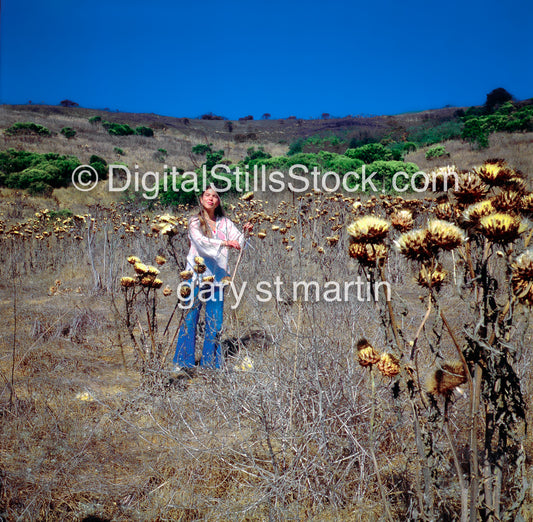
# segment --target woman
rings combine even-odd
[[[223,292],[222,279],[227,275],[229,248],[240,250],[244,245],[244,235],[237,228],[232,221],[225,217],[218,193],[211,187],[205,190],[199,198],[200,209],[198,214],[190,219],[189,228],[190,249],[187,258],[187,270],[194,274],[191,281],[192,291],[189,297],[189,308],[183,324],[180,328],[173,362],[175,371],[195,367],[195,344],[197,324],[201,307],[205,301],[205,336],[200,367],[220,368],[222,361],[221,349],[217,339],[221,329],[223,320]],[[198,256],[203,258],[206,269],[199,275],[194,269]],[[250,231],[254,226],[247,222],[244,226],[244,231]],[[210,283],[202,284],[202,280],[206,280]]]

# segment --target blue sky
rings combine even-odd
[[[67,97],[84,107],[194,117],[210,111],[233,119],[250,114],[257,118],[268,112],[273,118],[294,115],[304,118],[318,117],[324,112],[341,117],[350,114],[394,114],[453,105],[466,106],[484,103],[486,94],[496,87],[504,87],[518,99],[533,98],[533,6],[529,0],[468,0],[443,2],[371,0],[365,3],[345,1],[271,1],[263,3],[238,0],[190,2],[158,0],[76,0],[3,0],[0,13],[0,103],[45,103],[55,105]]]

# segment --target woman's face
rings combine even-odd
[[[209,188],[203,194],[200,199],[201,204],[207,211],[214,210],[219,206],[220,200],[218,195],[213,189]]]

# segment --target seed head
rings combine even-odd
[[[414,225],[414,222],[412,212],[409,210],[399,210],[390,216],[392,226],[397,230],[402,233],[404,233],[412,229]]]
[[[533,249],[530,249],[521,254],[512,265],[512,275],[511,280],[513,292],[520,302],[529,306],[533,306]]]
[[[163,290],[163,295],[166,296],[170,296],[172,293],[173,292],[170,286],[167,285]]]
[[[427,238],[430,244],[436,248],[448,251],[456,248],[462,244],[465,240],[465,234],[459,227],[449,222],[442,220],[430,220],[427,228],[428,232]]]
[[[496,213],[482,218],[481,217],[480,224],[481,231],[491,242],[506,243],[515,241],[519,236],[521,223],[520,219],[510,214],[502,213]]]
[[[452,218],[454,214],[453,209],[449,202],[442,202],[444,203],[439,203],[434,209],[434,213],[437,218],[440,219],[450,219]]]
[[[463,217],[465,221],[468,225],[477,225],[480,219],[491,214],[496,212],[492,200],[483,200],[479,202],[474,204],[473,204],[466,208],[463,213]]]
[[[193,276],[193,272],[190,270],[187,270],[180,272],[180,278],[185,281],[191,279]]]
[[[351,236],[349,241],[359,243],[379,243],[386,237],[391,224],[383,219],[372,216],[364,216],[357,219],[347,227],[347,233]]]
[[[203,258],[199,256],[195,256],[194,259],[194,263],[198,264],[199,265],[204,264],[204,262],[205,262]]]
[[[363,338],[358,341],[357,346],[357,353],[359,364],[364,367],[368,366],[372,366],[380,361],[380,355],[375,349],[367,340]]]
[[[200,274],[204,273],[207,269],[207,268],[205,264],[196,264],[193,266],[193,270],[197,273]]]
[[[500,159],[492,159],[494,160],[489,160],[481,167],[475,170],[483,182],[491,186],[502,186],[507,184],[511,179],[519,177],[516,172],[505,165],[505,161]]]
[[[141,260],[137,257],[132,255],[128,257],[127,260],[130,264],[134,265],[137,263],[141,263]]]
[[[190,296],[191,294],[191,287],[188,285],[182,285],[180,288],[180,295],[182,298],[186,298]]]
[[[253,199],[254,197],[254,192],[252,191],[250,192],[248,192],[242,195],[240,199],[243,201],[249,201]]]
[[[121,286],[124,287],[133,287],[136,283],[136,279],[131,277],[122,277],[121,280]]]
[[[428,246],[428,230],[417,229],[403,234],[395,243],[396,246],[400,253],[410,260],[421,261],[427,260],[432,257],[432,253]]]
[[[380,372],[385,376],[389,377],[393,377],[400,373],[400,367],[398,359],[393,355],[389,353],[383,353],[377,365]]]
[[[439,290],[447,275],[447,273],[439,263],[434,270],[432,270],[426,266],[422,266],[418,275],[417,283],[422,287],[428,288],[432,288],[436,290]]]
[[[375,266],[377,261],[382,261],[387,257],[388,251],[387,246],[383,244],[369,244],[351,243],[348,248],[349,256],[358,260],[363,266]]]
[[[156,256],[155,260],[158,265],[164,265],[166,262],[167,261],[165,257],[159,255],[157,256]]]
[[[484,198],[488,191],[488,187],[483,181],[477,173],[465,173],[459,176],[457,189],[453,193],[459,205],[463,206],[478,202]]]
[[[137,274],[142,275],[146,274],[148,271],[148,267],[144,264],[140,262],[136,262],[134,265],[134,269]]]

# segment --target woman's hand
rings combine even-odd
[[[238,250],[242,249],[241,248],[240,242],[233,240],[229,241],[224,241],[224,246],[228,247],[229,248],[234,248]]]
[[[246,232],[251,232],[253,229],[253,224],[250,222],[248,222],[243,225],[243,230]]]

